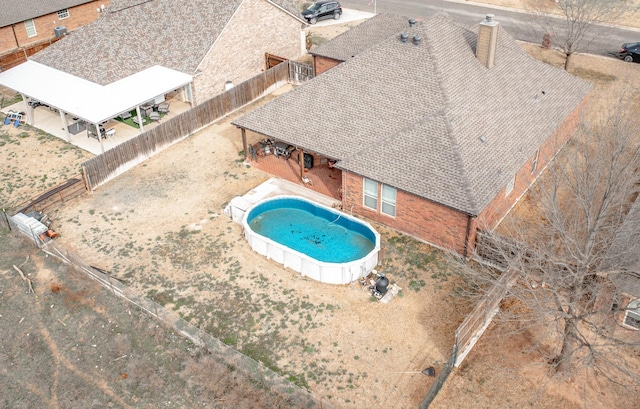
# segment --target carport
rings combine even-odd
[[[101,135],[100,124],[135,108],[137,116],[141,119],[140,106],[151,101],[158,103],[164,101],[165,94],[177,89],[182,89],[186,101],[192,103],[191,85],[193,76],[164,67],[156,65],[110,84],[103,86],[30,60],[20,65],[0,74],[0,84],[5,86],[21,94],[28,123],[35,126],[34,121],[33,109],[27,102],[38,101],[58,110],[66,135],[67,141],[71,143],[71,135],[68,128],[66,114],[83,121],[94,128],[96,135]],[[98,137],[103,153],[104,148],[101,137]],[[144,132],[144,125],[140,122],[140,133]]]

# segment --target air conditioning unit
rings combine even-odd
[[[59,26],[54,28],[54,33],[56,38],[64,36],[67,34],[67,31],[65,26]]]

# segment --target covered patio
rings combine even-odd
[[[95,154],[99,154],[143,132],[147,128],[157,125],[157,121],[144,120],[149,114],[145,112],[145,107],[151,107],[163,104],[170,107],[162,118],[174,116],[191,108],[191,88],[192,76],[160,66],[154,66],[113,83],[103,86],[32,61],[27,62],[0,74],[0,84],[5,86],[21,94],[23,101],[6,108],[5,113],[10,110],[24,112],[27,123],[43,130]],[[121,116],[130,116],[135,109],[136,118],[144,118],[137,129],[113,118]]]

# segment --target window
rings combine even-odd
[[[35,25],[33,19],[31,19],[24,21],[24,22],[27,33],[28,38],[29,37],[33,37],[37,35],[37,33]]]
[[[514,189],[515,183],[515,175],[508,183],[506,187],[506,191],[505,195],[509,195],[512,191]]]
[[[59,21],[60,20],[68,18],[70,15],[68,9],[62,9],[57,12],[58,16]]]
[[[531,169],[531,173],[535,173],[537,169],[538,160],[539,156],[539,149],[537,149],[532,164]]]
[[[390,216],[395,217],[396,213],[396,193],[397,193],[396,189],[386,185],[382,185],[382,193],[381,208],[381,212]]]
[[[378,206],[377,207],[378,189],[378,183],[374,181],[364,178],[364,206],[370,208],[377,210]]]
[[[640,330],[640,300],[633,300],[628,304],[625,316],[624,323],[626,325]]]

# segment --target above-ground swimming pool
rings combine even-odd
[[[300,197],[282,196],[261,201],[245,213],[242,223],[245,237],[253,250],[306,276],[322,282],[336,284],[346,284],[365,276],[377,266],[380,247],[380,236],[369,224],[325,206],[319,205]]]

